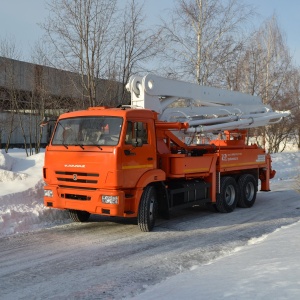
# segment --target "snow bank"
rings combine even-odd
[[[199,266],[190,271],[183,272],[171,277],[153,286],[149,287],[145,286],[145,291],[131,298],[133,300],[146,300],[195,299],[241,299],[245,300],[260,299],[299,299],[300,292],[299,285],[300,268],[299,257],[299,239],[294,237],[299,235],[300,222],[291,225],[282,227],[270,234],[261,237],[263,238],[250,240],[247,247],[240,248],[239,251],[232,253],[226,257],[226,259],[221,258],[215,261]]]
[[[59,224],[70,222],[67,213],[63,211],[50,209],[43,205],[43,190],[42,169],[44,158],[44,153],[40,153],[26,158],[24,150],[13,149],[11,154],[7,154],[2,150],[0,154],[0,237],[22,232],[29,231],[52,226]]]
[[[286,152],[284,153],[278,153],[272,154],[272,168],[277,171],[276,172],[275,179],[274,177],[273,181],[292,179],[299,177],[300,165],[300,152]]]
[[[11,171],[10,170],[12,169],[13,163],[14,162],[13,158],[9,155],[3,150],[1,150],[0,155],[0,169],[5,170]]]

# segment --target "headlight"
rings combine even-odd
[[[102,195],[102,203],[111,204],[118,204],[118,196],[112,196],[106,195]]]
[[[53,197],[53,191],[51,190],[46,190],[45,188],[44,192],[44,196],[47,197]]]

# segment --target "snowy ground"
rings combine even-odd
[[[280,228],[273,233],[257,239],[250,240],[247,247],[238,248],[227,256],[221,258],[208,264],[197,267],[193,270],[176,275],[152,287],[150,287],[143,293],[138,295],[135,299],[151,300],[186,299],[247,299],[251,300],[256,299],[284,299],[295,300],[300,298],[300,243],[299,239],[300,223]]]
[[[282,299],[300,299],[300,263],[299,256],[300,242],[299,238],[300,224],[296,223],[290,226],[283,227],[270,234],[254,240],[250,240],[246,247],[236,249],[224,257],[205,265],[197,266],[191,270],[172,277],[154,286],[147,288],[143,294],[138,295],[135,299],[217,299],[221,298],[228,299],[261,299],[265,298]],[[53,227],[57,225],[70,223],[67,214],[64,212],[44,207],[42,199],[43,195],[42,189],[43,185],[42,172],[44,153],[26,158],[24,151],[13,149],[7,154],[2,150],[0,154],[0,238],[21,234],[39,229]],[[278,190],[293,189],[297,190],[299,183],[297,179],[299,172],[300,151],[272,155],[273,168],[278,172],[270,185]],[[213,290],[211,285],[206,282],[215,282]]]

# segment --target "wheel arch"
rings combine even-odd
[[[143,189],[150,184],[154,184],[162,182],[166,180],[166,173],[163,171],[159,169],[154,169],[152,170],[146,171],[140,178],[137,183],[136,187],[139,188],[143,188]]]
[[[169,207],[168,196],[165,184],[166,177],[166,173],[163,170],[159,169],[154,169],[152,170],[146,171],[140,178],[137,183],[136,187],[138,192],[137,194],[136,205],[137,209],[139,207],[141,199],[143,192],[147,186],[154,186],[157,192],[158,210],[158,212],[159,216],[168,219],[169,217]]]

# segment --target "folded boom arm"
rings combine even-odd
[[[186,131],[187,133],[196,132],[208,132],[241,129],[263,126],[279,122],[282,118],[290,115],[290,111],[273,111],[271,107],[262,103],[261,97],[259,97],[239,92],[211,87],[160,77],[152,74],[149,74],[144,77],[134,76],[131,77],[126,87],[131,94],[131,105],[134,107],[140,107],[150,109],[156,111],[159,115],[159,120],[170,122],[188,122],[190,127]],[[178,105],[173,103],[179,100]]]

